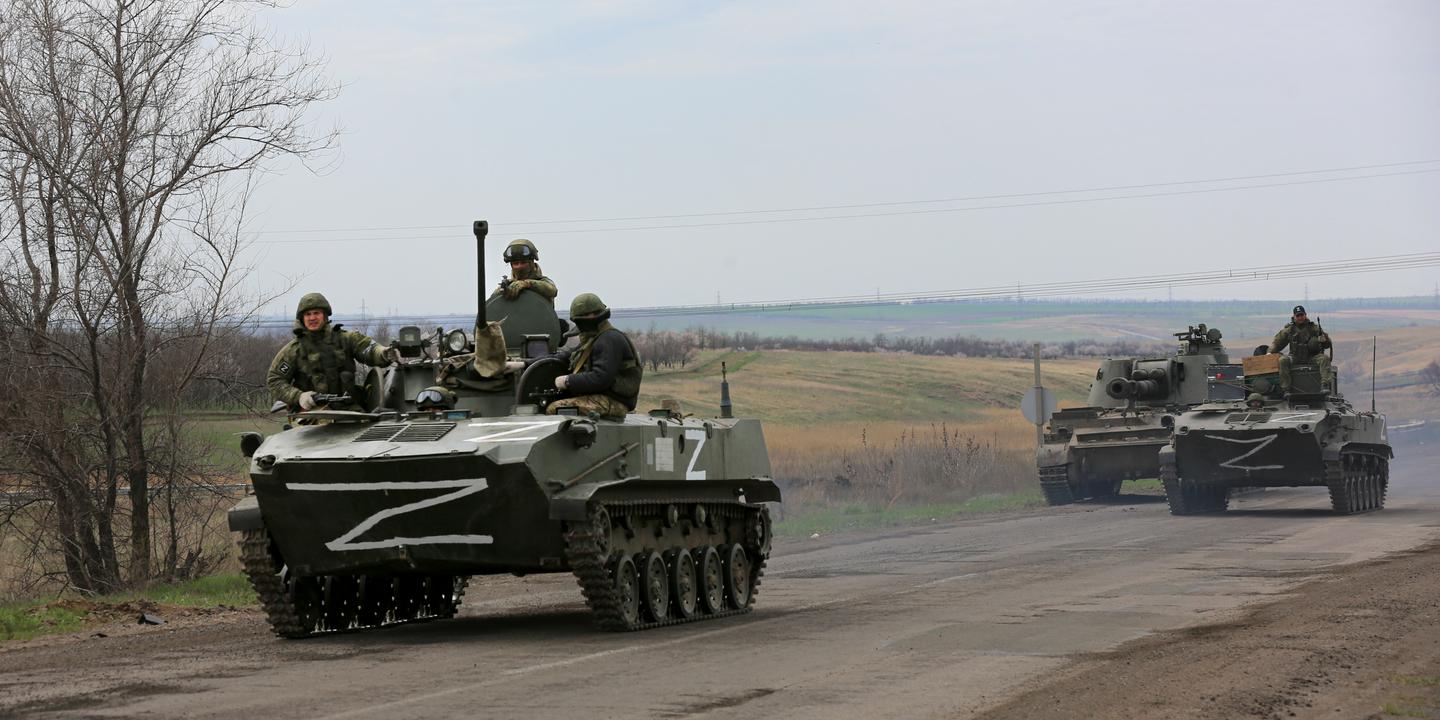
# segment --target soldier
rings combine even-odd
[[[302,297],[297,307],[293,332],[296,337],[280,349],[273,361],[267,375],[267,383],[273,398],[301,410],[311,410],[316,406],[315,395],[348,392],[354,383],[354,361],[373,366],[387,366],[399,360],[398,349],[382,346],[362,333],[345,330],[338,324],[329,324],[332,308],[321,293],[309,293]]]
[[[538,251],[534,244],[527,239],[518,239],[513,241],[505,248],[502,257],[511,267],[512,276],[503,278],[498,288],[492,293],[491,299],[503,293],[507,299],[514,300],[525,289],[533,290],[549,301],[553,305],[558,292],[556,285],[552,280],[544,276],[538,264]]]
[[[1268,353],[1277,354],[1289,347],[1291,356],[1283,358],[1280,363],[1280,379],[1282,388],[1288,391],[1291,387],[1290,368],[1292,364],[1315,364],[1329,390],[1334,387],[1329,358],[1323,351],[1332,346],[1331,340],[1318,323],[1309,321],[1304,305],[1298,305],[1293,308],[1292,321],[1277,333],[1268,348]]]
[[[622,419],[626,413],[636,407],[643,371],[631,339],[609,323],[610,310],[594,293],[584,293],[573,299],[570,308],[570,318],[581,332],[579,347],[552,355],[569,364],[570,374],[556,378],[555,387],[568,396],[548,404],[546,412],[552,414],[565,407],[575,407],[583,414],[596,413],[605,418]]]

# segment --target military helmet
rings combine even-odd
[[[582,293],[574,298],[570,306],[570,319],[594,319],[603,316],[608,317],[609,309],[595,293]]]
[[[526,239],[517,239],[509,243],[505,249],[502,256],[505,262],[533,262],[538,261],[538,250],[530,240]]]
[[[421,391],[416,398],[416,405],[418,410],[445,409],[451,409],[455,407],[457,396],[452,390],[441,386],[430,386]]]
[[[320,309],[324,311],[326,317],[329,318],[333,313],[332,308],[330,304],[323,294],[319,293],[308,293],[302,297],[298,304],[296,312],[296,319],[301,319],[306,311],[314,309]]]

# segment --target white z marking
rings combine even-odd
[[[694,452],[687,467],[685,478],[687,480],[705,480],[707,474],[705,470],[695,470],[694,468],[707,438],[704,430],[685,430],[685,437],[687,440],[696,441]]]
[[[1251,470],[1266,470],[1283,469],[1285,465],[1259,465],[1251,466],[1235,464],[1240,461],[1255,454],[1276,440],[1280,435],[1272,434],[1267,436],[1253,439],[1239,439],[1222,436],[1206,435],[1206,438],[1241,444],[1252,444],[1256,446],[1245,452],[1227,461],[1219,463],[1220,466],[1244,471],[1248,474]]]
[[[510,429],[466,439],[470,442],[521,442],[539,439],[539,436],[512,437],[517,434],[555,424],[557,421],[544,421],[508,422],[482,423],[471,423],[469,427],[512,427]]]
[[[459,488],[455,491],[424,500],[380,511],[370,516],[348,532],[325,544],[332,551],[380,549],[407,545],[464,544],[492,544],[494,537],[487,535],[440,535],[411,538],[397,537],[375,541],[353,542],[355,538],[366,532],[385,519],[449,502],[479,492],[487,487],[487,481],[483,478],[437,481],[360,483],[287,483],[287,489],[297,491],[347,492],[366,491],[417,490]]]

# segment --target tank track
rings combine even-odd
[[[1205,485],[1185,480],[1179,476],[1177,467],[1173,464],[1161,464],[1159,474],[1165,493],[1170,513],[1175,516],[1224,512],[1228,508],[1229,488],[1221,485]]]
[[[1038,470],[1041,491],[1048,505],[1055,506],[1070,504],[1075,501],[1074,494],[1069,484],[1068,475],[1068,464],[1059,466],[1042,466]]]
[[[1382,457],[1359,453],[1343,453],[1340,460],[1325,462],[1325,477],[1330,496],[1333,511],[1338,514],[1353,514],[1383,509],[1388,488],[1388,460]]]
[[[767,507],[737,503],[620,501],[591,504],[588,522],[569,525],[565,535],[565,556],[598,626],[607,631],[634,631],[743,614],[751,611],[760,585],[769,552],[771,525]],[[727,607],[717,612],[709,612],[700,601],[692,617],[683,617],[675,612],[676,600],[671,597],[669,617],[657,620],[649,613],[643,600],[633,618],[627,618],[623,605],[624,600],[616,581],[616,569],[624,551],[611,551],[611,537],[602,535],[609,526],[609,532],[626,532],[638,523],[626,521],[644,516],[653,517],[676,505],[703,506],[708,518],[725,518],[732,528],[737,521],[743,530],[743,546],[751,563],[748,596],[741,607],[735,607],[728,589],[722,602]],[[707,546],[683,547],[693,557]],[[666,570],[673,571],[673,565],[667,552]],[[654,547],[657,551],[673,551],[675,547]],[[700,581],[698,567],[696,581]]]
[[[244,530],[240,542],[242,566],[259,599],[273,632],[281,637],[296,638],[453,617],[457,611],[468,584],[468,577],[441,575],[417,576],[331,576],[291,577],[267,530]]]

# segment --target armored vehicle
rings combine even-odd
[[[1332,507],[1336,513],[1347,514],[1383,508],[1388,484],[1388,461],[1393,457],[1383,413],[1358,411],[1339,394],[1335,378],[1315,365],[1295,365],[1290,368],[1288,386],[1281,383],[1280,355],[1255,355],[1244,360],[1244,384],[1250,393],[1243,399],[1204,403],[1175,416],[1173,440],[1160,451],[1161,474],[1171,514],[1179,515],[1226,511],[1231,490],[1237,487],[1315,486],[1328,488]]]
[[[403,360],[382,376],[375,370],[353,409],[324,408],[294,414],[286,430],[263,438],[254,433],[242,438],[254,492],[229,512],[229,527],[240,535],[243,565],[276,634],[292,638],[455,615],[470,577],[506,573],[573,572],[600,628],[630,630],[745,613],[752,607],[770,549],[771,523],[764,502],[779,500],[759,422],[732,418],[692,419],[670,409],[616,418],[544,413],[556,396],[554,380],[570,369],[551,356],[567,330],[548,300],[531,290],[485,302],[483,281],[474,331],[402,328],[397,341]],[[482,279],[486,223],[474,227]]]
[[[1167,357],[1105,359],[1098,368],[1085,407],[1061,409],[1050,418],[1036,457],[1041,489],[1049,505],[1063,505],[1079,500],[1118,495],[1124,480],[1158,477],[1158,450],[1168,442],[1171,432],[1169,418],[1172,413],[1214,398],[1242,397],[1239,365],[1230,364],[1219,329],[1200,324],[1174,334],[1180,343],[1174,355]]]

